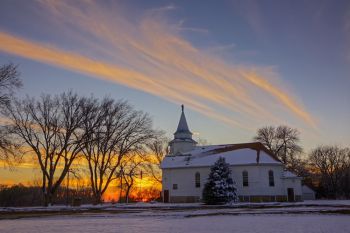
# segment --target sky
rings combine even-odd
[[[148,112],[153,120],[155,128],[164,130],[170,138],[176,129],[181,111],[180,105],[184,103],[187,121],[195,139],[204,139],[211,144],[250,142],[258,128],[269,125],[287,125],[300,130],[301,143],[306,152],[321,144],[350,146],[350,1],[330,1],[320,0],[298,1],[276,0],[256,1],[252,0],[194,1],[163,1],[157,0],[139,1],[131,0],[101,1],[1,0],[0,5],[0,64],[17,63],[24,86],[17,94],[21,99],[27,95],[39,97],[43,93],[56,94],[71,90],[85,96],[108,97],[126,100],[137,109]]]

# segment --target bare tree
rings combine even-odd
[[[168,143],[170,140],[166,137],[165,136],[163,132],[158,132],[154,140],[150,141],[152,142],[147,145],[149,151],[147,155],[144,158],[145,162],[145,166],[146,172],[150,174],[153,179],[154,180],[161,185],[162,181],[162,175],[160,166],[162,161],[167,153],[168,147]]]
[[[9,167],[11,170],[17,163],[21,162],[22,158],[22,154],[20,148],[20,147],[9,134],[8,130],[5,127],[1,126],[0,129],[0,161],[4,162],[5,167]]]
[[[315,172],[320,174],[320,185],[324,186],[324,188],[328,197],[336,197],[343,194],[342,189],[340,185],[343,178],[348,174],[350,167],[350,148],[341,148],[337,146],[320,146],[310,152],[309,156],[309,160],[312,166],[316,167]]]
[[[91,113],[91,116],[85,118],[84,125],[84,131],[88,132],[85,140],[83,152],[88,164],[91,185],[96,203],[100,203],[103,195],[111,182],[116,178],[115,174],[124,156],[133,153],[144,150],[144,145],[148,143],[153,137],[152,122],[148,115],[142,112],[134,110],[130,105],[123,101],[116,101],[106,98],[99,105],[96,101],[92,104],[96,110]]]
[[[16,65],[11,64],[4,65],[0,67],[0,109],[4,108],[10,101],[11,97],[15,91],[22,86],[22,82],[19,77],[19,73]],[[2,125],[0,128],[0,160],[5,162],[9,165],[13,165],[11,163],[19,160],[21,154],[18,149],[19,149],[17,144],[13,143],[6,130]]]
[[[134,186],[136,176],[141,176],[142,172],[142,167],[143,161],[142,157],[137,154],[133,153],[133,154],[128,155],[126,159],[121,163],[122,172],[121,173],[125,186],[125,195],[126,203],[129,203],[129,200],[130,192]]]
[[[199,146],[203,146],[210,145],[210,144],[207,139],[198,137],[196,140],[197,141],[197,145]]]
[[[9,103],[12,95],[14,92],[16,90],[22,86],[22,82],[20,78],[19,77],[19,73],[17,68],[18,67],[13,64],[9,63],[11,64],[4,65],[0,67],[0,106],[3,106]]]
[[[44,194],[44,202],[45,206],[52,204],[52,200],[56,191],[57,191],[69,169],[81,151],[82,141],[84,133],[80,128],[84,114],[82,106],[85,100],[84,98],[80,98],[75,94],[69,92],[56,96],[44,95],[38,100],[28,97],[21,101],[17,100],[7,106],[6,113],[11,122],[8,126],[9,131],[24,147],[29,148],[36,158],[42,174],[42,190]]]
[[[263,144],[283,162],[288,168],[293,169],[298,162],[299,157],[297,156],[302,152],[302,148],[299,144],[300,140],[299,136],[300,134],[298,130],[291,128],[287,126],[279,126],[277,127],[269,126],[258,129],[257,134],[253,139],[260,142]]]

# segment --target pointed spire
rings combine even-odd
[[[193,149],[197,143],[196,141],[192,139],[192,134],[189,129],[187,123],[184,111],[184,105],[181,105],[181,115],[179,123],[176,131],[174,134],[174,138],[173,140],[169,142],[170,148],[170,154],[174,155],[181,154],[184,152],[189,151]]]
[[[191,133],[188,127],[186,119],[184,112],[184,105],[181,105],[182,112],[181,115],[179,123],[177,129],[175,133]]]

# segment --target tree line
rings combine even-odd
[[[40,206],[44,205],[44,200],[43,193],[39,185],[30,185],[16,184],[10,186],[0,185],[0,206],[9,207],[32,206]],[[70,204],[74,204],[74,200],[77,199],[79,200],[79,204],[88,204],[93,203],[94,199],[91,190],[89,186],[81,186],[67,189],[66,187],[60,186],[54,196],[55,204],[59,204],[63,205]]]
[[[128,188],[127,193],[129,193],[136,171],[144,161],[143,157],[147,157],[148,147],[160,133],[152,129],[152,121],[148,114],[134,110],[126,101],[118,101],[108,98],[101,99],[81,97],[71,92],[67,92],[56,96],[43,95],[38,99],[28,97],[22,100],[14,100],[4,108],[4,115],[10,119],[6,127],[7,134],[19,145],[24,149],[28,148],[33,154],[42,174],[41,182],[45,205],[50,205],[58,189],[72,167],[72,163],[80,163],[82,168],[87,167],[87,172],[90,182],[93,195],[96,203],[100,203],[104,194],[112,182],[122,175],[124,182]]]
[[[286,126],[280,126],[276,127],[268,126],[258,129],[254,140],[258,141],[265,145],[287,168],[303,178],[303,183],[314,189],[319,198],[350,198],[350,148],[333,145],[321,145],[313,149],[308,153],[303,153],[303,149],[300,145],[300,132],[296,129]]]

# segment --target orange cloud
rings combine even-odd
[[[209,117],[230,125],[252,130],[268,121],[276,123],[283,121],[283,116],[278,112],[289,113],[291,118],[295,117],[308,125],[315,126],[315,121],[302,105],[289,95],[287,90],[265,78],[266,74],[252,67],[230,64],[220,57],[215,56],[195,47],[179,33],[182,31],[178,24],[170,24],[154,11],[146,15],[136,23],[123,16],[123,13],[118,11],[118,7],[103,7],[92,1],[84,2],[84,9],[73,4],[69,1],[43,1],[39,3],[52,15],[54,28],[69,36],[72,42],[77,44],[74,52],[69,52],[63,49],[59,45],[53,46],[28,40],[5,33],[0,31],[0,51],[12,54],[85,74],[149,93],[175,103],[183,103],[189,107]],[[279,112],[273,111],[271,105],[278,106]]]
[[[266,80],[262,79],[261,78],[256,76],[256,74],[252,73],[246,75],[247,80],[248,80],[257,86],[265,90],[275,97],[286,106],[293,112],[305,121],[310,124],[314,127],[316,127],[315,123],[313,118],[296,103],[296,101],[291,98],[285,93],[279,89],[274,86]]]

